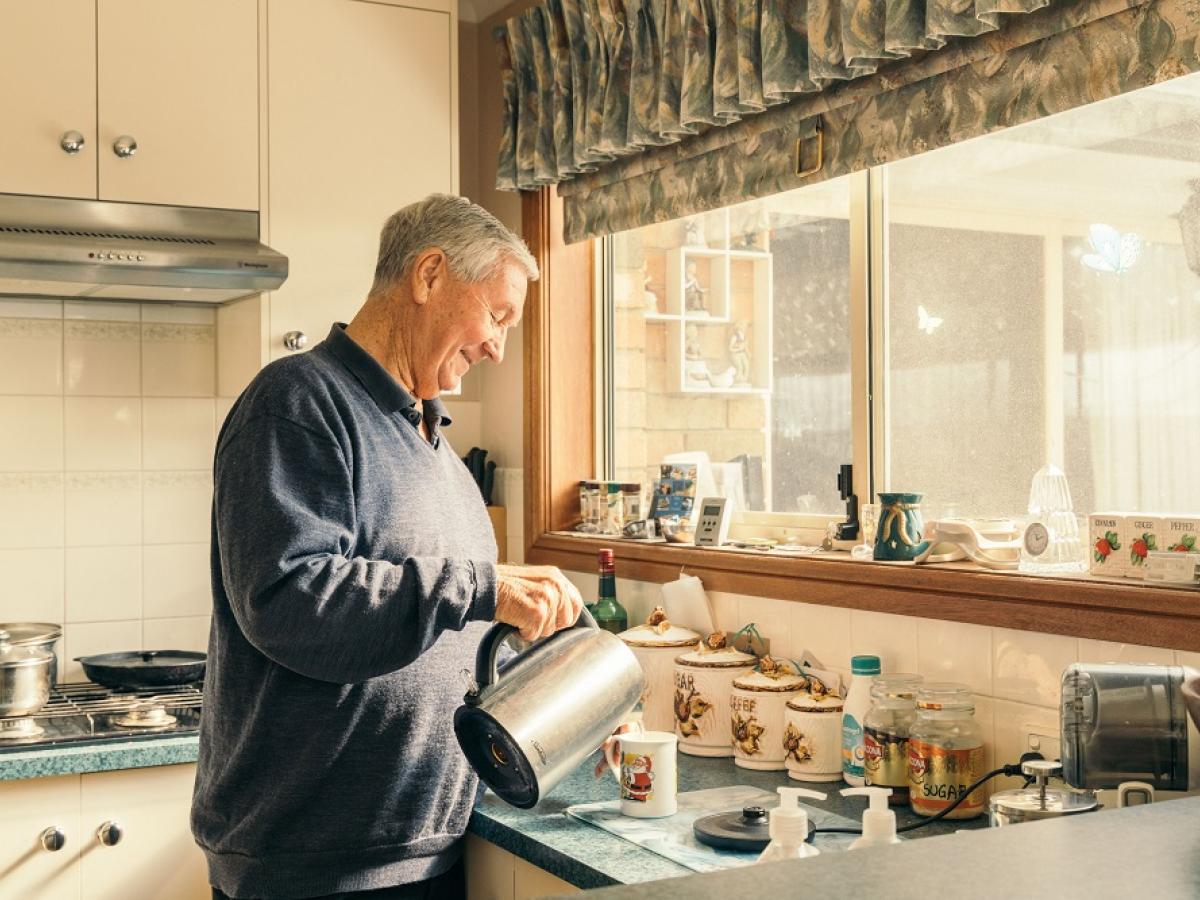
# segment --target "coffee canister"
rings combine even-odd
[[[814,782],[833,782],[842,780],[842,761],[841,752],[843,699],[835,694],[815,694],[804,689],[786,702],[784,739],[785,763],[789,777],[796,780]]]
[[[765,674],[759,670],[734,678],[730,696],[729,711],[734,760],[738,767],[760,770],[784,770],[786,753],[784,745],[786,703],[807,686],[807,677],[784,671]]]
[[[618,635],[631,649],[645,675],[645,685],[642,697],[642,723],[645,730],[671,732],[675,730],[675,714],[673,704],[673,676],[675,659],[684,651],[695,648],[701,636],[690,629],[663,621],[661,625],[668,626],[661,631],[659,625],[644,624],[633,627]]]
[[[730,739],[729,703],[733,680],[754,670],[755,656],[731,648],[716,650],[698,649],[680,655],[674,663],[674,703],[675,729],[680,738],[679,750],[687,755],[710,757],[728,757],[734,755]]]

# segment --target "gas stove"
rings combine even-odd
[[[130,690],[115,690],[89,683],[59,684],[51,690],[49,703],[36,713],[0,719],[0,754],[62,745],[83,746],[113,742],[150,739],[155,737],[194,735],[198,733],[202,701],[199,685],[186,685]]]

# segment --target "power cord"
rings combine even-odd
[[[1031,760],[1044,758],[1040,753],[1029,752],[1022,755],[1018,763],[1004,765],[984,775],[967,788],[953,803],[933,816],[903,827],[897,828],[897,833],[909,832],[926,826],[943,819],[961,804],[977,789],[990,780],[999,776],[1020,777],[1024,780],[1026,788],[1033,783],[1033,779],[1023,774],[1022,767],[1024,763]],[[814,834],[843,834],[862,835],[862,829],[827,827],[814,829]]]

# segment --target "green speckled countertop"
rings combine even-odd
[[[68,745],[19,751],[0,751],[0,781],[16,780],[196,762],[199,736],[165,736],[125,742],[105,742],[90,746]]]

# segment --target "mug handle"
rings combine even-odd
[[[1154,802],[1154,787],[1148,783],[1137,781],[1130,781],[1119,784],[1117,790],[1117,808],[1124,808],[1128,806],[1149,804]],[[1135,798],[1141,798],[1135,803],[1131,804],[1129,800],[1131,796]]]
[[[645,732],[641,721],[633,721],[617,726],[626,730],[616,733],[607,738],[602,746],[602,753],[610,771],[619,784],[621,780],[620,771],[620,734],[641,734]]]

